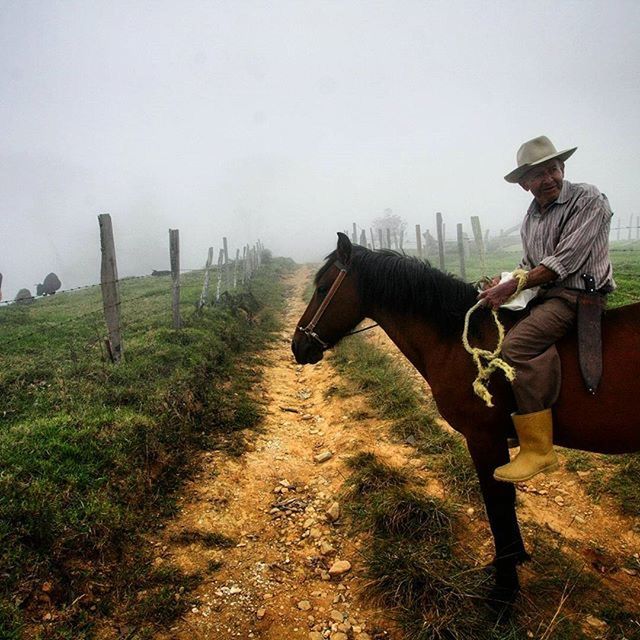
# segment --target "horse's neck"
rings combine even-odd
[[[376,310],[370,315],[381,327],[400,350],[431,385],[443,370],[454,352],[462,349],[461,342],[457,336],[443,338],[432,325],[422,318],[394,312],[387,310]]]

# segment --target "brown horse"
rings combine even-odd
[[[477,292],[473,286],[430,267],[427,263],[388,251],[372,251],[360,246],[353,246],[346,235],[339,233],[337,248],[316,275],[314,294],[294,333],[292,347],[297,362],[302,364],[319,362],[326,350],[350,332],[366,317],[376,321],[428,382],[441,415],[465,437],[479,480],[495,544],[496,584],[490,597],[494,600],[512,603],[519,589],[516,565],[529,557],[525,550],[515,513],[515,489],[512,484],[495,481],[493,470],[509,461],[507,438],[513,431],[510,415],[516,408],[510,386],[499,372],[490,379],[495,407],[489,408],[471,391],[476,370],[461,341],[464,314],[477,300]],[[603,323],[604,374],[596,396],[589,394],[582,381],[578,363],[575,334],[568,335],[557,344],[562,362],[562,391],[554,408],[554,442],[562,446],[602,453],[634,452],[640,450],[640,395],[636,387],[640,376],[640,303],[606,311]],[[471,328],[474,344],[492,349],[496,342],[496,333],[488,310],[478,310]],[[517,317],[509,312],[501,312],[501,319],[508,328]]]

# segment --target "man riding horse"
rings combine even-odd
[[[587,184],[572,184],[564,179],[564,161],[574,153],[577,147],[558,152],[547,136],[540,136],[524,143],[517,152],[517,168],[504,177],[507,182],[518,184],[535,197],[528,208],[521,230],[524,255],[519,267],[526,270],[524,288],[540,288],[524,317],[507,333],[501,355],[517,371],[512,386],[518,411],[512,417],[521,450],[512,462],[495,469],[494,476],[497,480],[508,482],[524,481],[539,473],[557,467],[557,458],[552,445],[553,427],[551,408],[560,393],[560,361],[555,344],[576,322],[578,295],[585,289],[586,277],[593,276],[592,284],[603,299],[615,288],[608,251],[610,222],[612,214],[607,198],[594,186]],[[516,278],[500,283],[495,278],[492,285],[478,295],[491,308],[497,309],[515,293],[518,286]]]

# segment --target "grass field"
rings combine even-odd
[[[0,559],[0,639],[18,639],[27,624],[31,638],[44,613],[50,623],[41,627],[42,638],[90,638],[94,622],[121,602],[140,639],[157,624],[179,614],[189,598],[177,602],[172,596],[181,586],[187,595],[197,581],[174,570],[154,571],[138,537],[174,510],[173,492],[190,471],[193,451],[220,448],[239,454],[243,449],[243,430],[258,425],[262,409],[247,393],[259,375],[260,351],[277,329],[277,311],[285,302],[280,275],[292,266],[287,260],[272,260],[261,269],[247,287],[223,296],[221,302],[196,314],[195,307],[202,284],[202,273],[189,273],[182,278],[181,309],[184,325],[178,332],[171,328],[171,286],[169,277],[124,280],[121,285],[125,359],[116,366],[108,361],[103,344],[104,330],[99,289],[68,293],[0,309]]]
[[[609,306],[613,307],[640,300],[640,241],[615,241],[610,244],[610,254],[618,289],[609,296]],[[486,255],[483,264],[474,252],[466,261],[466,280],[475,282],[485,276],[493,276],[504,271],[511,271],[517,266],[521,256],[519,248],[510,251],[504,250],[496,251]],[[460,274],[459,260],[456,254],[448,253],[445,256],[445,270],[455,274]],[[429,258],[433,266],[438,266],[438,256],[430,256]]]

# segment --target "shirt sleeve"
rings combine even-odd
[[[542,259],[540,263],[558,274],[558,279],[564,279],[569,275],[578,271],[586,261],[597,238],[612,216],[608,203],[602,194],[598,193],[583,194],[577,199],[572,212],[563,229],[553,254]]]

